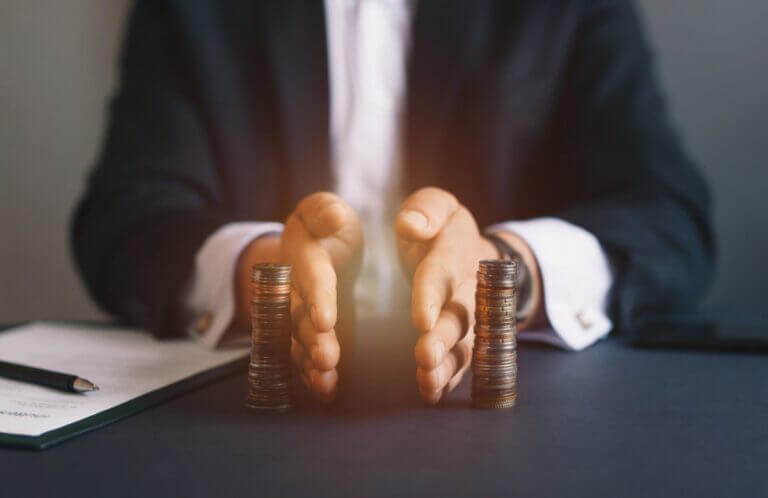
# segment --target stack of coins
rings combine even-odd
[[[252,345],[248,376],[248,390],[245,407],[262,412],[275,413],[287,411],[293,406],[292,393],[292,369],[290,353],[291,339],[290,294],[291,285],[290,278],[291,266],[285,264],[266,263],[254,265],[252,272],[252,296],[251,305]]]
[[[480,262],[479,270],[477,274],[475,338],[473,353],[472,372],[472,397],[473,405],[478,408],[508,408],[514,406],[516,399],[517,364],[516,341],[516,293],[515,280],[517,268],[517,262],[513,260],[485,260]]]

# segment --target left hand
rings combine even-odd
[[[428,186],[417,191],[404,201],[395,222],[395,228],[400,259],[407,275],[412,278],[412,296],[411,315],[414,326],[422,333],[413,351],[418,365],[416,374],[421,396],[428,403],[437,403],[444,392],[452,390],[460,381],[470,364],[474,335],[474,298],[478,260],[497,258],[497,251],[491,243],[482,237],[471,213],[449,192]]]
[[[482,236],[471,213],[450,193],[434,187],[428,187],[416,191],[404,201],[395,221],[395,228],[400,259],[406,273],[412,280],[412,296],[411,315],[414,326],[422,333],[413,351],[418,365],[416,374],[421,396],[428,403],[437,403],[443,395],[456,387],[470,365],[472,355],[476,281],[479,260],[499,258],[495,245]],[[531,270],[534,278],[538,280],[538,269],[532,253],[522,239],[510,233],[500,234],[520,252]],[[535,294],[539,302],[540,292],[537,287]]]

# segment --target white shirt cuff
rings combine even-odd
[[[552,330],[525,331],[518,334],[519,339],[541,341],[572,350],[582,350],[607,335],[613,326],[607,314],[608,297],[613,278],[607,257],[595,236],[582,228],[556,218],[538,218],[526,221],[498,223],[488,228],[490,232],[507,231],[517,234],[529,245],[537,260],[542,278],[545,312]]]
[[[239,222],[224,225],[208,237],[196,254],[195,267],[190,285],[183,302],[193,319],[188,328],[188,335],[205,347],[214,348],[219,345],[234,316],[235,308],[234,272],[238,257],[248,244],[256,238],[269,232],[282,232],[284,226],[280,223],[266,222]]]

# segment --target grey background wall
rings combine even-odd
[[[715,222],[720,250],[720,264],[715,284],[702,308],[714,313],[730,315],[730,319],[767,324],[768,316],[765,300],[768,296],[768,264],[765,259],[768,252],[768,125],[768,68],[765,51],[768,46],[768,2],[761,0],[643,0],[641,4],[645,13],[649,34],[659,56],[659,69],[673,114],[681,128],[689,150],[707,175],[715,195]]]
[[[92,318],[98,316],[76,277],[69,253],[67,233],[69,213],[80,190],[85,173],[96,154],[104,122],[104,103],[114,84],[114,61],[127,2],[123,0],[0,0],[0,323],[6,323],[40,318],[59,319]]]
[[[103,132],[105,102],[115,83],[115,61],[128,2],[124,0],[0,0],[0,323],[37,319],[78,319],[99,317],[97,309],[89,302],[75,274],[68,251],[66,223],[86,173],[95,156]],[[768,44],[768,3],[763,0],[641,0],[639,4],[646,18],[649,35],[659,57],[660,76],[668,94],[671,109],[691,151],[710,180],[716,195],[715,223],[719,236],[721,259],[716,284],[703,305],[705,310],[747,319],[768,319],[762,300],[768,296],[768,265],[762,260],[768,253],[768,216],[764,214],[768,192],[768,110],[764,104],[768,96],[768,69],[763,53]]]

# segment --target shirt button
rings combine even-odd
[[[590,310],[580,310],[576,315],[577,320],[584,330],[588,330],[592,327],[594,322],[593,318],[593,313],[590,312]]]

